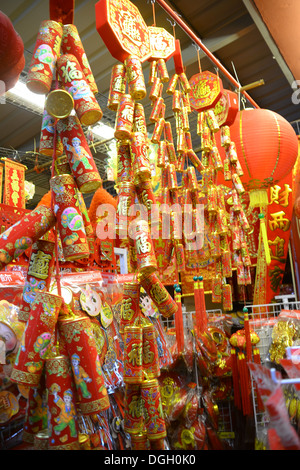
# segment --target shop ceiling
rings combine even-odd
[[[252,0],[173,0],[167,2],[196,36],[242,86],[263,80],[265,85],[248,90],[249,94],[259,107],[270,109],[280,114],[292,124],[298,134],[299,105],[292,103],[293,84],[297,74],[292,73],[291,61],[286,62],[282,54],[283,48],[275,42],[276,30],[271,29],[267,19],[265,23]],[[50,167],[49,157],[37,154],[41,127],[41,114],[28,109],[21,101],[6,99],[6,104],[0,104],[0,157],[14,158],[16,149],[27,169],[26,179],[36,185],[36,194],[30,205],[34,206],[49,189]],[[97,97],[103,112],[102,122],[114,127],[115,113],[106,108],[112,66],[116,63],[104,44],[95,27],[95,0],[75,0],[74,22],[78,30],[99,90]],[[25,80],[41,21],[49,18],[49,6],[47,0],[0,0],[0,8],[11,20],[16,30],[24,41],[26,65],[20,79]],[[199,70],[197,55],[197,46],[180,26],[176,25],[167,13],[157,2],[149,0],[131,0],[139,9],[148,26],[155,24],[166,29],[180,39],[183,59],[188,79]],[[105,180],[105,160],[108,142],[96,142],[92,151],[99,170]],[[215,64],[200,51],[200,61],[202,70],[216,71]],[[194,147],[199,146],[199,137],[196,133],[196,112],[189,116]],[[167,116],[173,125],[170,98],[166,93],[164,97],[167,108]],[[146,98],[142,101],[147,117],[150,113],[150,101]],[[231,82],[220,73],[225,88],[235,89]],[[169,59],[167,65],[170,76],[174,73],[173,59]],[[148,79],[149,66],[147,62],[143,66],[146,83]],[[40,173],[33,169],[37,166],[44,168]],[[287,28],[290,43],[292,29]],[[241,106],[249,106],[249,103],[241,102]],[[107,188],[112,191],[112,185]]]

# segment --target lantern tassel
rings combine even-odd
[[[266,264],[269,265],[270,265],[271,261],[270,251],[268,242],[267,231],[265,221],[264,214],[260,213],[259,215],[260,223],[260,235],[263,243],[265,254],[266,260]]]

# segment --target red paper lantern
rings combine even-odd
[[[9,18],[4,13],[0,11],[0,80],[5,81],[6,91],[7,91],[15,85],[25,65],[24,50],[24,45],[22,40],[18,33],[15,30]]]
[[[239,112],[233,124],[230,128],[231,137],[231,141],[235,142],[237,152],[244,174],[241,178],[241,180],[246,190],[265,189],[277,183],[289,174],[295,163],[298,151],[298,139],[291,125],[280,115],[272,111],[264,109],[247,109]]]

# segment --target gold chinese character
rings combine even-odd
[[[145,341],[145,342],[143,345],[143,360],[144,364],[148,364],[153,362],[154,358],[154,352],[150,350],[150,345],[149,341]]]
[[[141,345],[134,343],[131,350],[128,354],[128,358],[130,363],[134,366],[136,365],[138,366],[142,365],[142,345]]]
[[[132,301],[129,297],[129,299],[123,299],[121,311],[121,315],[124,321],[125,320],[129,320],[129,321],[133,318],[134,314],[134,310],[132,308]]]
[[[48,277],[49,271],[49,264],[52,257],[50,254],[46,254],[41,251],[36,252],[38,253],[33,253],[31,257],[30,264],[28,270],[28,274],[38,278],[41,279],[45,279]]]
[[[271,279],[271,287],[274,292],[276,292],[278,289],[279,285],[280,285],[284,274],[284,270],[282,270],[279,266],[275,266],[270,272],[269,275]]]
[[[288,184],[284,184],[284,189],[281,189],[281,186],[277,185],[274,186],[270,188],[270,204],[274,203],[284,206],[282,207],[287,207],[289,203],[289,195],[292,191],[292,190]]]
[[[290,228],[290,224],[291,224],[290,220],[284,217],[286,212],[282,211],[278,211],[280,212],[273,213],[269,215],[273,218],[273,220],[269,220],[269,228],[273,231],[277,229],[282,229],[280,230],[286,231]]]
[[[275,253],[271,253],[271,259],[277,260],[283,262],[285,262],[285,255],[284,250],[285,240],[283,239],[278,236],[272,241],[273,240],[268,240],[269,247],[270,246],[276,247],[275,248]]]

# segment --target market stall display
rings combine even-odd
[[[299,345],[299,310],[284,310],[270,318],[268,305],[263,306],[263,317],[257,321],[258,300],[271,296],[266,274],[285,264],[290,226],[282,211],[273,212],[274,204],[289,208],[289,195],[293,192],[291,174],[298,155],[298,139],[290,123],[273,111],[258,109],[240,109],[238,92],[226,89],[218,72],[202,71],[198,53],[199,73],[187,78],[179,40],[157,25],[147,26],[136,5],[127,0],[99,0],[95,6],[96,29],[117,63],[112,66],[107,106],[115,117],[114,138],[117,147],[114,155],[116,199],[106,193],[86,136],[86,128],[105,117],[96,97],[102,84],[96,82],[73,17],[73,3],[50,2],[50,18],[40,25],[26,83],[30,90],[46,97],[41,123],[40,153],[51,159],[50,191],[35,209],[27,212],[24,201],[24,168],[14,162],[4,164],[3,227],[0,237],[0,423],[4,427],[14,421],[22,428],[22,446],[37,450],[226,450],[235,448],[236,433],[243,432],[243,423],[255,418],[258,412],[269,418],[271,425],[266,436],[255,435],[256,447],[299,449],[299,388],[283,392],[266,365],[280,365],[295,381],[299,376],[298,363],[286,355],[287,348]],[[227,433],[220,412],[227,407],[236,420],[236,428]],[[126,275],[119,271],[114,248],[123,248],[127,254]],[[237,329],[233,314],[236,300],[242,305],[241,322]],[[196,121],[200,149],[192,141],[191,127]],[[21,278],[2,279],[2,274],[10,276],[19,263]],[[185,297],[193,298],[193,310],[186,310]],[[247,292],[252,288],[253,307],[248,309]],[[269,341],[266,355],[261,343],[266,336]],[[277,292],[280,285],[271,279],[272,292]],[[173,61],[175,72],[169,76],[168,62]],[[149,68],[149,80],[145,82],[144,67]],[[215,315],[208,305],[221,307]],[[89,208],[82,196],[91,195]],[[171,107],[167,111],[166,95],[171,98]],[[146,119],[145,102],[152,108]],[[285,425],[285,435],[278,423]]]

